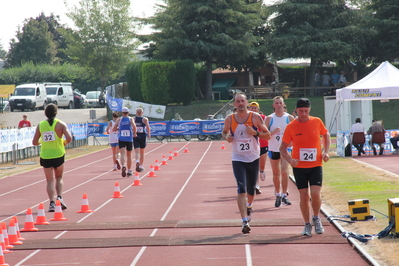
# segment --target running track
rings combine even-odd
[[[226,143],[226,149],[221,149],[222,141],[210,142],[193,142],[188,145],[189,153],[184,153],[184,147],[188,142],[151,143],[146,147],[145,170],[140,175],[141,186],[132,186],[134,178],[122,178],[119,171],[113,173],[109,149],[66,161],[64,180],[64,198],[69,208],[62,214],[69,221],[50,221],[50,225],[37,225],[38,232],[22,232],[24,243],[13,248],[13,252],[3,255],[9,265],[198,265],[294,265],[298,266],[327,265],[368,265],[331,224],[323,218],[326,233],[310,237],[300,236],[303,224],[299,209],[299,195],[294,185],[290,182],[290,199],[294,205],[275,208],[270,166],[268,164],[266,181],[261,182],[262,192],[255,200],[251,235],[241,234],[241,221],[236,203],[236,186],[231,167],[231,145]],[[9,223],[10,216],[18,215],[20,229],[24,227],[26,208],[32,208],[35,221],[39,203],[44,202],[46,212],[48,204],[42,168],[0,179],[0,200],[1,204],[0,221]],[[161,165],[161,171],[155,171],[156,177],[148,177],[149,165],[168,157],[176,148],[179,155],[167,161],[168,165]],[[84,192],[88,195],[90,209],[96,211],[92,213],[75,213],[80,209]],[[115,181],[118,181],[123,198],[112,199]],[[55,214],[45,212],[47,221]]]

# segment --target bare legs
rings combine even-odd
[[[45,175],[47,183],[47,187],[46,188],[48,196],[50,201],[54,201],[56,196],[62,196],[63,188],[63,181],[62,176],[63,178],[63,173],[64,165],[60,165],[57,169],[51,168],[43,168],[44,170]]]

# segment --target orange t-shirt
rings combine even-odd
[[[325,126],[323,122],[319,118],[310,116],[310,120],[305,123],[301,123],[296,119],[289,123],[286,128],[283,137],[282,141],[288,144],[292,142],[293,147],[292,156],[293,159],[297,159],[299,160],[298,164],[295,168],[311,168],[319,166],[322,166],[322,154],[320,136],[325,135],[328,131]]]

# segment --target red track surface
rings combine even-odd
[[[308,237],[300,236],[303,226],[299,206],[299,196],[294,184],[290,183],[290,198],[292,206],[274,207],[274,195],[269,165],[266,181],[261,182],[262,192],[255,200],[251,235],[241,235],[241,221],[236,203],[236,186],[231,167],[231,146],[226,143],[226,149],[221,149],[221,142],[195,142],[189,144],[189,153],[183,153],[186,142],[169,143],[149,143],[145,163],[146,170],[140,174],[142,186],[132,186],[134,178],[122,178],[119,171],[113,173],[109,149],[66,161],[64,183],[64,198],[68,208],[63,214],[69,221],[50,221],[50,225],[38,226],[38,232],[21,232],[25,243],[15,247],[12,253],[3,255],[7,264],[14,265],[233,265],[368,265],[324,217],[325,234]],[[35,221],[39,203],[44,202],[47,212],[48,204],[43,171],[39,168],[32,171],[0,180],[1,221],[9,222],[11,216],[18,215],[20,228],[24,227],[26,208],[32,208]],[[162,156],[168,157],[175,147],[180,153],[154,173],[158,177],[147,177],[150,169],[149,165],[162,160]],[[81,207],[83,193],[88,194],[89,206],[93,213],[76,213]],[[119,182],[123,198],[112,199],[115,181]],[[47,222],[54,214],[46,212]]]

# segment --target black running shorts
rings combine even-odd
[[[64,165],[63,164],[65,160],[65,155],[63,156],[58,158],[50,159],[46,159],[40,158],[40,165],[45,168],[52,168],[56,169],[62,165]]]

